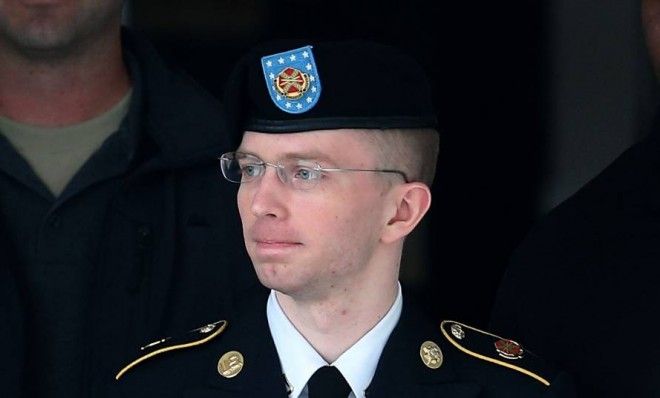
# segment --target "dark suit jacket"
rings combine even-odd
[[[655,131],[647,138],[624,153],[602,173],[567,201],[554,210],[533,229],[514,255],[500,288],[491,324],[493,331],[518,336],[533,350],[575,375],[580,397],[660,397],[660,340],[656,326],[660,310],[660,126],[656,125]]]
[[[68,320],[82,336],[67,336],[64,327],[57,332],[36,321],[35,315],[46,317],[44,310],[34,298],[48,295],[29,283],[30,279],[17,272],[15,283],[23,293],[21,305],[2,302],[9,318],[24,318],[26,326],[19,337],[27,342],[25,356],[24,394],[31,397],[41,375],[47,374],[60,385],[70,384],[71,390],[60,395],[51,390],[49,397],[99,396],[125,358],[132,353],[132,348],[152,337],[187,330],[217,315],[228,313],[235,291],[254,286],[258,283],[245,252],[235,198],[237,186],[223,180],[219,172],[217,156],[234,148],[223,126],[225,118],[218,103],[187,77],[168,68],[145,38],[130,31],[123,31],[123,44],[133,83],[133,95],[129,113],[123,125],[138,142],[135,156],[128,162],[127,151],[97,152],[94,159],[105,169],[84,168],[82,177],[97,181],[56,207],[62,224],[56,229],[38,228],[51,235],[37,235],[37,227],[29,238],[39,242],[38,246],[63,255],[56,258],[43,257],[43,278],[51,287],[48,292],[64,292],[49,300],[63,308],[74,295],[60,286],[68,286],[69,274],[59,271],[60,267],[76,275],[75,281],[85,298],[74,303],[83,309]],[[5,243],[18,254],[17,245],[35,251],[32,244],[7,223],[7,218],[22,219],[23,201],[44,202],[42,198],[16,182],[14,176],[2,172],[0,176],[0,220],[9,239]],[[33,339],[37,335],[47,348],[60,350],[57,342],[75,340],[77,360],[66,363],[71,373],[62,372],[62,362],[50,362]],[[7,378],[12,389],[18,389],[19,378]],[[85,277],[79,277],[73,264],[88,271]],[[120,172],[116,167],[124,161],[129,163],[128,169]],[[0,288],[10,282],[0,273]],[[21,261],[15,269],[26,270],[26,264]],[[62,373],[77,382],[63,381]],[[90,218],[101,220],[97,223],[88,223]],[[5,157],[0,163],[13,163]],[[84,230],[89,235],[81,239]],[[17,343],[8,348],[18,349]]]
[[[209,397],[287,397],[286,381],[281,371],[277,352],[269,332],[266,316],[266,297],[263,293],[252,296],[243,307],[235,323],[229,321],[225,331],[207,344],[174,352],[167,352],[146,361],[129,370],[111,389],[111,397],[134,397],[143,396],[204,398]],[[367,391],[368,397],[440,397],[465,398],[488,397],[560,397],[571,396],[571,386],[564,374],[547,374],[552,380],[551,386],[547,387],[528,376],[504,367],[489,363],[460,352],[443,337],[437,324],[430,321],[405,300],[401,318],[384,349],[373,380]],[[235,378],[221,377],[217,370],[218,359],[227,351],[237,350],[244,356],[244,368]],[[438,344],[444,355],[443,365],[437,369],[426,368],[420,357],[420,344],[430,340]]]
[[[20,396],[19,389],[23,374],[25,347],[25,340],[23,335],[24,323],[21,297],[14,273],[14,268],[17,263],[13,250],[6,244],[7,239],[2,230],[2,225],[0,225],[0,357],[4,363],[0,367],[0,390],[3,396],[12,397]]]

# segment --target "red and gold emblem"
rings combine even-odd
[[[289,99],[297,99],[303,96],[309,87],[309,76],[305,73],[293,67],[287,67],[276,76],[274,80],[276,91],[282,95]]]
[[[501,339],[494,343],[496,350],[501,357],[508,359],[519,359],[523,357],[524,353],[522,346],[518,343],[512,340]]]

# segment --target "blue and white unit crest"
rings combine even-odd
[[[315,106],[321,93],[321,84],[312,51],[312,46],[306,46],[300,48],[272,55],[262,57],[261,61],[267,88],[272,100],[278,108],[287,113],[298,114],[308,111]]]

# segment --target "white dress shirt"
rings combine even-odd
[[[402,299],[401,286],[399,285],[396,299],[389,311],[375,326],[346,351],[332,364],[328,364],[315,350],[293,325],[284,313],[278,302],[274,291],[271,291],[267,304],[267,317],[270,330],[279,357],[283,372],[291,389],[289,398],[308,398],[307,383],[311,376],[321,367],[329,365],[335,366],[342,374],[348,383],[352,391],[347,398],[364,398],[366,389],[370,384],[383,349],[392,331],[398,322],[402,309]]]

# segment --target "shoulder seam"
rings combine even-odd
[[[192,347],[204,344],[215,338],[224,331],[228,323],[227,321],[221,321],[222,323],[216,331],[202,339],[184,344],[180,344],[162,348],[140,357],[130,363],[120,370],[115,377],[115,380],[118,380],[131,369],[148,359],[166,352]]]
[[[461,326],[499,339],[501,337],[469,326],[455,321],[446,320],[441,322],[440,329],[446,339],[459,350],[469,355],[480,359],[489,362],[517,371],[535,379],[546,386],[550,386],[550,383],[544,378],[530,371],[515,365],[486,356],[469,350],[461,345],[449,336],[449,334],[444,330],[443,325],[450,322]]]

